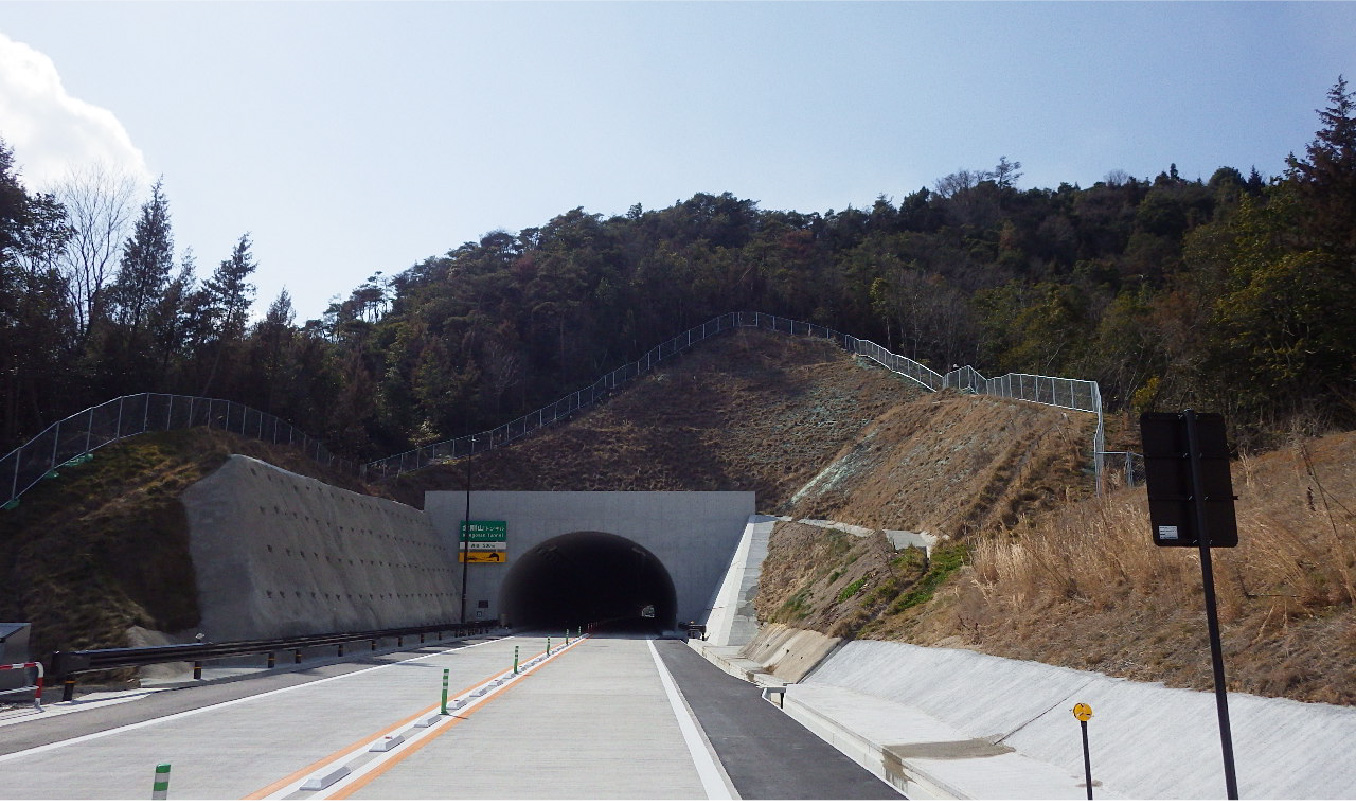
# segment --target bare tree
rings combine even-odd
[[[1122,186],[1128,183],[1130,179],[1129,175],[1124,169],[1116,168],[1107,172],[1103,180],[1108,186],[1117,187]]]
[[[54,194],[65,207],[71,236],[59,262],[59,268],[65,277],[79,337],[87,336],[91,322],[103,314],[105,306],[104,291],[118,265],[122,246],[130,233],[131,222],[137,210],[136,198],[140,193],[139,182],[130,174],[99,163],[70,173],[56,188]]]
[[[1022,166],[1021,162],[1009,162],[1003,155],[994,169],[989,174],[1001,188],[1014,189],[1017,181],[1024,175],[1019,171]]]
[[[973,171],[966,169],[961,169],[956,172],[934,181],[934,187],[936,194],[945,199],[954,197],[976,187],[982,181],[992,179],[992,175],[986,171],[982,170]]]

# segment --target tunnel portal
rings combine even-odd
[[[561,628],[599,624],[608,628],[671,629],[676,626],[677,598],[673,579],[658,557],[630,539],[601,532],[574,532],[543,541],[520,558],[503,580],[499,603],[508,624],[516,628]]]

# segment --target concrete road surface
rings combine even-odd
[[[545,637],[518,636],[352,664],[153,694],[117,706],[0,726],[0,799],[71,799],[149,798],[157,764],[171,764],[168,798],[867,798],[897,797],[892,789],[852,764],[854,775],[829,762],[847,760],[758,697],[757,688],[727,677],[677,642],[622,636],[588,638],[563,649],[558,635],[548,660]],[[450,714],[441,715],[441,692],[446,669]],[[511,671],[517,647],[522,671]]]

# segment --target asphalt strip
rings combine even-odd
[[[707,798],[713,801],[729,801],[740,798],[701,732],[698,722],[678,689],[676,684],[653,644],[653,639],[647,639],[646,643],[657,669],[661,682],[678,724],[679,728],[697,771]]]

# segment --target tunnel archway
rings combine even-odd
[[[672,629],[676,626],[677,596],[673,579],[658,557],[630,539],[601,532],[573,532],[544,541],[518,559],[501,584],[500,604],[506,623],[517,628],[561,628],[599,624],[613,628]],[[646,607],[653,607],[653,618],[645,614]]]

